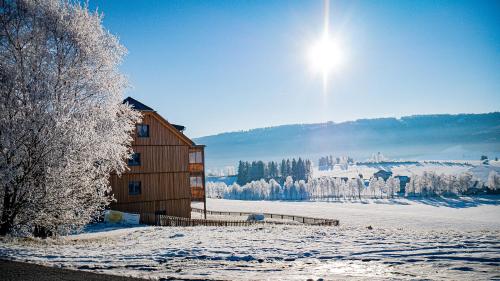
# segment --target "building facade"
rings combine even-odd
[[[136,130],[133,136],[132,148],[134,152],[133,156],[128,161],[129,170],[120,176],[111,175],[111,183],[112,191],[116,200],[110,207],[114,210],[143,214],[164,214],[189,218],[191,214],[191,201],[205,201],[204,145],[197,145],[183,133],[184,127],[170,123],[151,108],[130,97],[123,101],[129,104],[135,109],[141,112],[143,116],[141,123],[136,125]]]

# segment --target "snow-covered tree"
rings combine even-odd
[[[297,188],[299,195],[299,199],[301,200],[305,200],[309,199],[308,188],[305,181],[303,180],[301,180],[297,182],[296,183],[298,187]]]
[[[65,232],[89,222],[111,201],[109,179],[110,172],[119,174],[126,169],[125,159],[130,156],[131,133],[140,116],[127,105],[121,104],[122,92],[128,84],[117,68],[125,52],[116,38],[102,27],[102,17],[76,2],[52,0],[36,1],[25,0],[13,1],[0,1],[0,234],[5,234],[19,229],[49,233]]]
[[[389,177],[386,183],[387,187],[387,192],[389,197],[392,198],[394,197],[395,193],[399,192],[400,190],[400,181],[398,178],[394,177],[390,176],[392,177]]]
[[[493,191],[497,191],[500,190],[500,175],[495,171],[493,170],[489,173],[487,185],[489,190]]]
[[[415,191],[416,185],[415,181],[415,177],[414,174],[411,178],[410,176],[410,181],[406,184],[405,189],[405,195],[406,197],[410,197],[415,195]]]
[[[465,173],[461,173],[458,177],[459,184],[459,188],[458,193],[461,194],[465,194],[470,188],[474,186],[475,182],[475,180],[473,180],[473,174],[469,172],[463,172]]]
[[[382,177],[379,177],[378,179],[377,186],[380,193],[380,198],[383,198],[383,194],[386,193],[387,193],[387,188],[386,183]]]
[[[358,177],[350,179],[328,176],[311,179],[308,183],[302,180],[293,182],[292,177],[287,177],[283,187],[276,181],[272,179],[267,182],[265,180],[253,181],[241,187],[236,184],[228,187],[223,183],[207,183],[208,197],[250,200],[320,200],[359,199],[363,197],[378,198],[393,198],[400,190],[400,180],[396,177],[389,177],[386,182],[381,178],[371,177],[368,188],[365,188],[363,180]],[[417,196],[426,197],[446,195],[456,195],[467,194],[484,188],[484,184],[479,180],[473,177],[471,173],[467,172],[456,175],[438,175],[433,171],[412,175],[405,187],[405,196]],[[500,181],[500,176],[492,171],[489,178],[489,185],[498,190]]]
[[[361,196],[364,190],[365,190],[365,186],[363,180],[358,176],[354,179],[357,193],[359,199],[361,200]]]
[[[288,200],[293,196],[292,190],[293,188],[293,180],[291,176],[287,176],[284,184],[283,199]]]
[[[372,177],[369,182],[369,187],[368,185],[369,193],[370,193],[372,198],[375,198],[377,192],[379,188],[378,187],[378,181],[376,177]]]
[[[271,192],[270,197],[271,195],[271,200],[277,200],[282,199],[282,194],[281,196],[282,191],[281,187],[277,181],[273,179],[272,178],[269,182]]]

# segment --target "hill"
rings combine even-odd
[[[287,157],[305,157],[315,160],[320,156],[329,154],[338,155],[348,155],[358,160],[364,160],[374,153],[379,152],[392,159],[461,160],[478,159],[483,153],[491,157],[500,156],[500,112],[479,114],[435,115],[420,115],[396,118],[362,119],[339,123],[330,122],[324,123],[287,125],[218,134],[194,139],[198,143],[206,145],[207,168],[219,167],[236,164],[238,160],[275,160]]]

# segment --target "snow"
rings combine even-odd
[[[234,211],[296,215],[320,218],[339,219],[342,225],[357,227],[371,225],[376,227],[393,228],[409,228],[430,230],[435,229],[449,229],[464,230],[487,229],[500,230],[500,198],[496,196],[486,196],[482,197],[438,198],[427,198],[418,200],[402,199],[382,199],[376,200],[372,199],[359,201],[323,202],[293,201],[256,201],[215,199],[207,198],[207,210],[222,211]],[[202,208],[202,203],[193,203],[194,207]]]
[[[374,173],[380,170],[392,171],[394,176],[398,175],[405,176],[420,175],[424,172],[434,172],[437,174],[457,175],[466,172],[472,172],[474,176],[486,183],[489,172],[493,170],[500,174],[500,161],[490,160],[488,165],[481,164],[481,161],[469,161],[465,162],[461,161],[419,161],[415,163],[404,163],[392,162],[367,165],[349,165],[347,169],[322,170],[314,169],[313,174],[314,177],[330,176],[337,177],[343,177],[354,178],[360,174],[362,174],[364,178],[368,179],[373,176]]]
[[[239,201],[208,199],[208,209],[226,211],[234,210],[294,214],[340,219],[341,227],[330,227],[286,225],[258,225],[247,227],[160,227],[143,226],[122,228],[104,224],[90,225],[84,233],[47,240],[3,238],[0,244],[0,257],[54,266],[154,279],[171,277],[182,278],[246,280],[299,280],[323,278],[328,279],[409,279],[424,278],[435,279],[488,280],[498,276],[498,268],[500,264],[500,209],[498,196],[478,198],[442,199],[432,201],[390,200],[376,200],[360,202],[290,202],[268,201]]]

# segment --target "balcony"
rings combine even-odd
[[[189,152],[189,159],[188,170],[191,172],[204,172],[204,147],[200,147],[196,146],[196,147],[191,148]]]
[[[204,164],[202,163],[189,163],[188,165],[188,169],[190,173],[198,173],[198,172],[202,173],[204,170]]]

